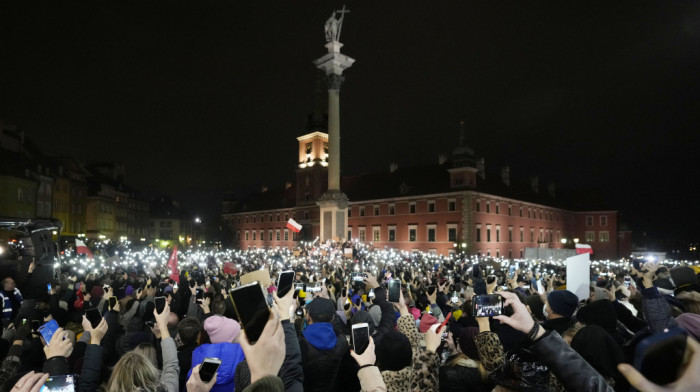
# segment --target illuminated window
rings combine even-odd
[[[586,243],[590,243],[595,242],[595,231],[586,231],[585,234],[585,239]]]
[[[378,227],[374,227],[373,230],[373,241],[376,242],[380,241],[380,228]]]
[[[363,242],[366,240],[366,236],[365,229],[364,227],[360,227],[359,230],[359,240]]]
[[[313,146],[312,142],[307,142],[305,146],[305,152],[307,155],[312,153],[312,146]]]
[[[600,231],[599,234],[599,241],[603,243],[606,243],[610,241],[609,234],[609,232],[607,231]]]

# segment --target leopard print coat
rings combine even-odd
[[[399,371],[385,371],[381,373],[384,380],[388,391],[414,392],[429,391],[439,392],[439,387],[438,383],[440,359],[437,354],[428,352],[420,346],[421,337],[412,315],[408,314],[400,317],[397,322],[399,331],[406,335],[411,344],[412,352],[412,366],[403,369]]]

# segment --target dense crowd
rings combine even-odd
[[[33,276],[34,266],[2,277],[3,333],[0,342],[0,391],[62,390],[95,391],[483,391],[629,391],[631,385],[641,391],[700,391],[700,291],[696,265],[667,264],[650,261],[592,263],[589,298],[580,298],[566,288],[566,269],[562,262],[498,260],[374,250],[354,244],[309,244],[290,250],[181,253],[178,271],[167,268],[168,254],[131,259],[123,253],[109,264],[74,257],[62,265],[60,277],[46,285]],[[271,277],[257,280],[269,307],[269,316],[258,339],[250,338],[253,326],[239,323],[240,303],[234,305],[230,293],[251,275]],[[278,296],[278,278],[283,271],[294,271],[293,288]],[[364,345],[353,332],[366,324],[369,338]],[[210,362],[218,364],[212,377],[205,368]],[[397,297],[388,293],[401,282]],[[25,299],[23,293],[41,293]]]

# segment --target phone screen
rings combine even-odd
[[[117,301],[117,297],[115,296],[111,296],[113,297],[109,297],[109,308],[113,310],[116,305]]]
[[[354,324],[352,330],[353,345],[353,349],[357,355],[361,355],[366,350],[369,343],[369,329],[367,323]]]
[[[394,303],[398,303],[400,299],[401,282],[397,279],[393,279],[388,282],[388,298],[389,302]]]
[[[47,283],[47,291],[48,291],[50,292],[52,288],[52,287],[51,283]]]
[[[39,328],[39,332],[44,339],[44,340],[47,346],[49,344],[54,334],[59,327],[56,321],[57,320],[51,320],[40,327]]]
[[[166,298],[164,297],[156,297],[155,300],[155,307],[158,314],[162,313],[165,307],[166,302]]]
[[[428,290],[428,294],[431,295],[435,292],[436,288],[436,286],[429,286],[427,292]]]
[[[676,381],[679,375],[679,369],[683,368],[682,364],[685,354],[687,342],[687,336],[684,330],[677,328],[673,328],[662,333],[658,333],[645,339],[638,344],[635,350],[635,368],[643,374],[648,379],[652,382],[661,385],[665,385]]]
[[[363,273],[358,273],[354,272],[351,274],[351,278],[353,282],[363,282],[367,275]]]
[[[47,379],[44,384],[40,390],[40,392],[76,392],[75,381],[75,375],[58,375],[56,376],[52,376]]]
[[[218,358],[205,358],[200,367],[199,372],[200,377],[202,381],[206,383],[210,381],[214,376],[216,372],[221,364],[221,360]]]
[[[503,304],[504,300],[500,295],[494,294],[487,295],[475,295],[472,300],[473,312],[474,317],[483,317],[501,315],[503,314]]]
[[[280,273],[278,280],[277,290],[278,292],[278,297],[282,297],[288,293],[291,290],[294,277],[295,277],[295,271],[285,271]]]
[[[88,320],[91,324],[93,329],[94,328],[95,328],[100,324],[102,317],[98,309],[94,308],[86,310],[85,315]]]
[[[626,287],[630,287],[631,283],[631,278],[629,276],[625,276],[624,281],[625,288]]]
[[[236,288],[230,292],[231,299],[239,319],[246,333],[246,337],[252,345],[258,340],[269,318],[269,309],[266,299],[259,282],[256,281]]]

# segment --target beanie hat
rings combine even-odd
[[[467,327],[462,330],[458,337],[458,343],[461,351],[465,354],[471,359],[478,361],[481,360],[477,349],[475,341],[475,337],[479,334],[479,329],[475,327]]]
[[[105,293],[104,288],[98,285],[94,285],[90,292],[92,298],[98,298],[98,299],[103,297]]]
[[[211,316],[205,320],[204,325],[205,330],[209,336],[211,342],[215,344],[225,342],[232,343],[238,336],[241,330],[240,324],[234,320],[218,315]]]
[[[437,318],[432,315],[428,313],[425,313],[421,319],[419,325],[419,329],[421,333],[425,333],[429,330],[431,326],[439,323],[439,322],[438,318]]]
[[[320,315],[330,315],[335,314],[336,308],[331,300],[324,298],[314,298],[306,307],[307,312],[311,317],[313,319]]]
[[[127,286],[124,292],[125,296],[129,296],[133,294],[134,290],[133,286],[129,285],[130,286]]]
[[[676,318],[677,324],[691,335],[697,340],[700,340],[700,315],[692,313],[683,313]]]
[[[411,344],[409,340],[403,333],[395,331],[391,331],[384,334],[382,338],[377,344],[375,350],[378,368],[382,371],[388,370],[393,371],[398,371],[412,364],[412,353]]]
[[[677,288],[687,285],[697,284],[697,277],[694,270],[692,268],[685,266],[680,266],[670,269],[671,276]]]
[[[577,313],[577,320],[587,325],[597,325],[609,332],[614,332],[617,328],[617,314],[611,301],[607,299],[602,299],[604,300],[595,301],[581,308]]]
[[[549,293],[547,300],[550,307],[554,312],[564,317],[570,318],[575,311],[578,305],[578,296],[567,290],[556,290]]]

